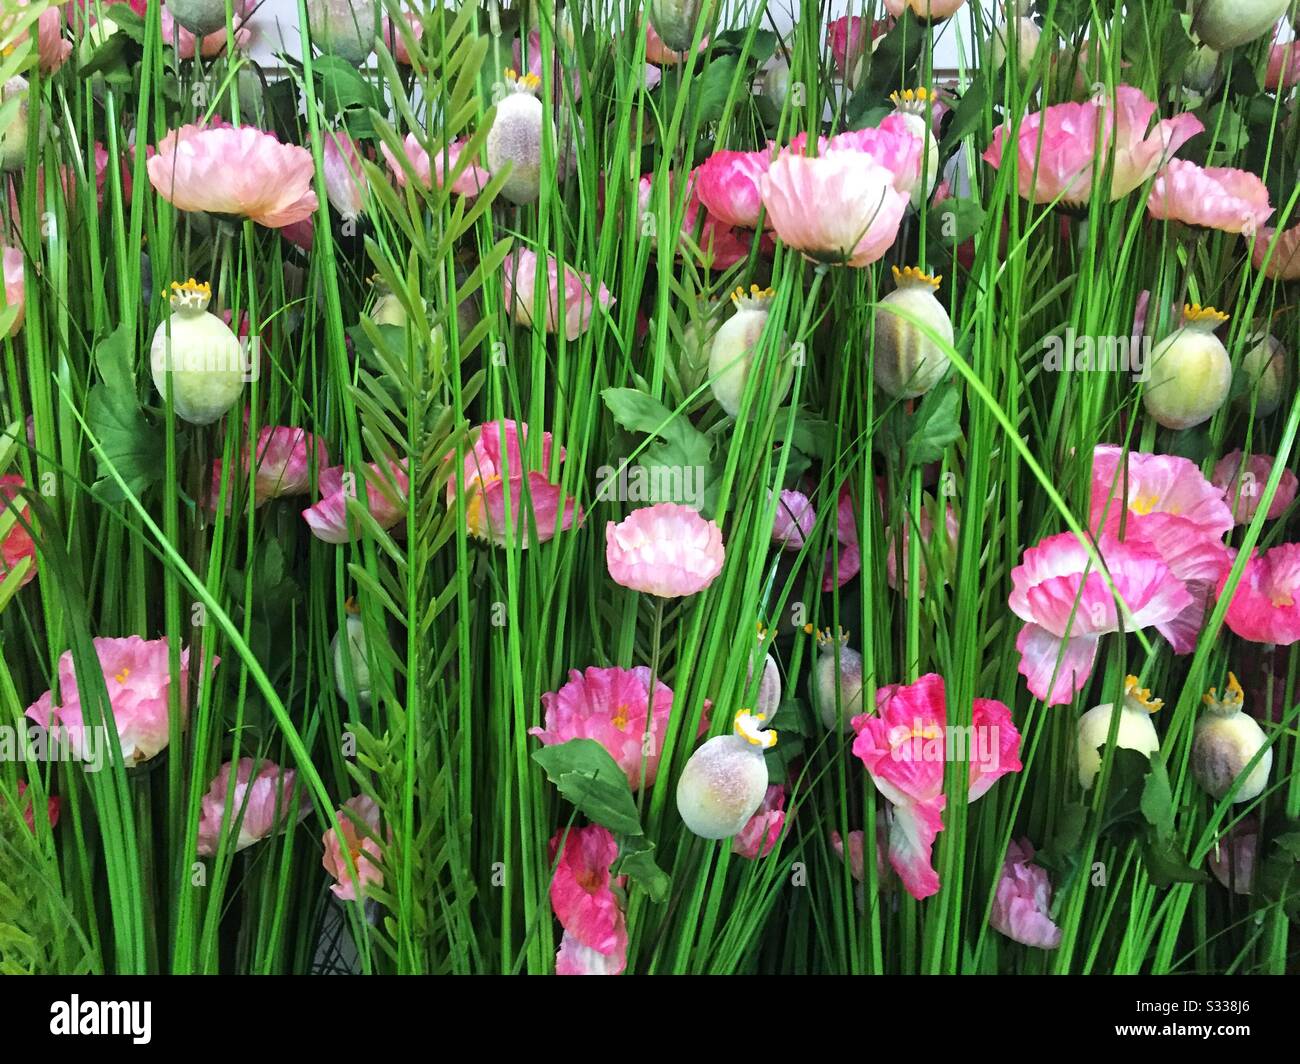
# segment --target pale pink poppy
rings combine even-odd
[[[1018,671],[1026,677],[1029,690],[1048,705],[1068,703],[1084,686],[1093,668],[1100,636],[1119,630],[1121,616],[1105,575],[1094,565],[1085,547],[1072,532],[1050,536],[1025,552],[1022,564],[1012,570],[1013,589],[1008,602],[1013,612],[1025,622],[1015,644],[1022,657]],[[1194,602],[1185,584],[1174,578],[1158,551],[1142,543],[1122,541],[1105,532],[1096,544],[1118,594],[1130,613],[1125,630],[1134,631],[1171,621]]]
[[[1034,849],[1027,839],[1011,840],[996,889],[988,923],[994,930],[1023,945],[1046,950],[1058,949],[1062,936],[1061,930],[1050,918],[1052,888],[1047,869],[1033,863]]]
[[[324,441],[296,427],[266,426],[259,431],[254,460],[252,464],[246,451],[243,456],[242,471],[246,477],[252,465],[254,480],[253,502],[256,508],[272,499],[302,494],[310,490],[310,474],[313,467],[323,471],[329,458]],[[221,490],[222,462],[216,459],[213,468],[211,500],[214,507]],[[228,512],[231,500],[227,498]]]
[[[909,200],[907,194],[896,187],[897,175],[863,152],[845,150],[812,158],[788,152],[780,154],[760,181],[763,203],[774,231],[782,242],[814,262],[863,267],[880,259],[894,242]]]
[[[606,311],[616,302],[604,285],[566,265],[562,285],[559,280],[559,264],[554,256],[548,255],[541,293],[545,316],[540,325],[546,333],[562,332],[572,342],[589,329],[597,307]],[[503,292],[505,303],[513,319],[521,325],[533,325],[538,277],[537,254],[529,250],[519,250],[507,255],[503,262]]]
[[[771,153],[765,150],[751,152],[735,151],[719,151],[714,153],[694,171],[694,190],[700,201],[712,216],[729,226],[758,229],[762,210],[762,202],[759,185],[771,162]]]
[[[910,195],[920,181],[922,157],[924,145],[920,137],[913,132],[904,113],[896,112],[885,117],[878,126],[845,132],[829,137],[819,149],[819,154],[828,155],[840,152],[859,152],[869,157],[892,174],[894,188]]]
[[[1231,505],[1235,524],[1248,524],[1254,518],[1272,472],[1274,459],[1268,455],[1255,454],[1244,457],[1242,450],[1234,450],[1222,458],[1215,466],[1212,478],[1214,485],[1224,491],[1227,502]],[[1295,474],[1288,469],[1284,469],[1266,517],[1271,521],[1280,517],[1295,499],[1300,485]]]
[[[1300,551],[1300,544],[1285,543],[1261,553],[1255,552],[1247,562],[1226,612],[1225,621],[1227,627],[1243,639],[1251,642],[1287,646],[1300,640]],[[1230,572],[1224,574],[1218,585],[1218,594],[1222,598]]]
[[[1275,43],[1270,50],[1269,59],[1264,81],[1265,88],[1275,92],[1291,88],[1300,83],[1300,41],[1293,40],[1285,43]]]
[[[610,867],[619,855],[618,843],[607,829],[597,824],[585,827],[561,828],[549,842],[550,859],[555,868],[549,891],[553,910],[562,927],[578,944],[607,957],[625,955],[627,944],[626,926],[619,902],[611,887],[617,882],[621,887],[623,880],[611,876]]]
[[[877,713],[859,715],[851,721],[856,734],[852,751],[865,765],[878,791],[890,802],[889,861],[910,894],[920,900],[937,892],[941,883],[930,859],[934,842],[943,827],[942,814],[946,801],[942,785],[948,755],[968,759],[968,801],[976,801],[1003,775],[1023,769],[1019,759],[1020,737],[1007,706],[993,699],[974,699],[971,738],[961,751],[946,749],[946,695],[943,677],[928,673],[909,685],[890,685],[877,690]]]
[[[1189,139],[1205,128],[1195,116],[1185,113],[1150,126],[1157,106],[1135,87],[1119,85],[1113,97],[1099,97],[1084,103],[1062,103],[1025,116],[1018,127],[1014,157],[1006,151],[1012,128],[1007,123],[1000,127],[982,158],[999,169],[1015,160],[1018,190],[1021,197],[1040,204],[1059,200],[1070,205],[1085,202],[1091,195],[1096,167],[1106,167],[1113,156],[1110,186],[1101,193],[1113,202],[1143,185]]]
[[[407,185],[407,165],[425,189],[432,187],[431,180],[440,188],[445,187],[446,175],[456,174],[449,188],[452,193],[461,196],[475,196],[486,186],[491,176],[488,171],[472,162],[466,163],[464,169],[456,173],[466,142],[464,137],[437,148],[431,157],[414,133],[408,133],[403,142],[403,152],[406,165],[391,151],[386,143],[381,143],[380,149],[399,187]]]
[[[2,263],[4,278],[4,299],[6,307],[16,307],[18,312],[7,333],[11,337],[17,335],[25,321],[25,261],[21,250],[7,246],[2,246]]]
[[[672,690],[656,679],[653,712],[649,712],[650,669],[641,666],[630,669],[591,667],[582,672],[570,670],[569,680],[556,691],[542,694],[545,727],[532,727],[528,732],[549,746],[580,738],[599,741],[624,772],[633,791],[641,788],[643,770],[645,786],[651,785],[656,777],[674,698]],[[698,735],[705,734],[709,725],[707,712],[702,715]]]
[[[698,177],[701,167],[688,174],[687,196],[680,230],[681,236],[674,251],[678,258],[684,258],[689,250],[692,257],[704,268],[716,270],[725,270],[749,257],[752,246],[752,235],[744,230],[725,223],[709,211],[698,196]],[[651,174],[641,176],[638,188],[638,207],[642,215],[656,208]],[[672,195],[673,176],[669,174],[668,211],[673,210]]]
[[[541,433],[540,467],[531,471],[524,456],[530,434],[526,424],[510,420],[480,424],[471,435],[471,445],[464,458],[462,478],[450,477],[445,494],[450,509],[459,491],[466,494],[466,526],[473,536],[504,546],[513,522],[513,541],[522,548],[552,540],[559,531],[571,528],[575,518],[583,520],[572,496],[566,496],[561,485],[549,479],[553,443],[551,433]],[[562,463],[566,454],[561,447],[559,457]]]
[[[956,514],[951,505],[944,503],[944,517],[946,544],[932,546],[933,520],[930,507],[926,505],[921,506],[920,526],[922,549],[919,570],[918,595],[924,597],[928,579],[928,573],[932,557],[936,560],[955,557],[960,529]],[[887,525],[885,533],[886,569],[888,587],[906,594],[908,574],[910,570],[909,549],[911,522],[910,515],[904,514],[901,539],[902,549],[901,575],[897,548],[894,542],[894,524]],[[947,583],[945,575],[941,583]]]
[[[756,860],[768,856],[775,847],[781,836],[785,822],[785,791],[783,785],[770,785],[759,808],[732,841],[732,849],[735,854],[750,860]]]
[[[40,68],[43,74],[52,74],[58,71],[70,56],[73,46],[71,41],[63,36],[63,14],[58,6],[50,6],[45,9],[37,19],[37,48]]]
[[[782,490],[779,495],[772,533],[772,542],[780,546],[783,550],[795,552],[801,550],[814,528],[816,517],[814,509],[809,499],[803,493],[792,490]]]
[[[37,573],[37,555],[34,542],[22,521],[33,522],[30,508],[24,508],[16,518],[13,525],[0,543],[0,588],[4,585],[13,570],[26,559],[31,559],[31,566],[22,577],[19,587],[25,586],[35,578]],[[17,508],[19,490],[25,487],[25,481],[18,475],[0,475],[0,515],[6,514],[11,504]]]
[[[345,131],[326,131],[322,148],[322,166],[327,199],[344,220],[355,220],[365,207],[368,186],[357,142]]]
[[[382,19],[382,34],[384,43],[389,49],[397,63],[407,66],[412,65],[412,59],[402,32],[386,13]],[[423,37],[423,22],[419,15],[411,11],[403,11],[402,16],[412,36],[417,43],[421,42]]]
[[[238,824],[229,852],[238,852],[281,830],[288,822],[297,772],[283,769],[271,761],[240,758],[237,767],[229,761],[223,765],[201,801],[201,815],[198,830],[197,854],[204,856],[214,856],[228,830],[225,826],[226,810],[229,802],[232,824]]]
[[[832,849],[842,862],[847,860],[850,873],[853,879],[860,884],[865,881],[865,832],[856,828],[848,833],[847,846],[838,831],[832,830],[830,837]],[[887,863],[889,820],[884,808],[878,810],[875,851],[876,880],[881,889],[892,889],[893,883],[887,879],[889,868]]]
[[[1284,231],[1266,228],[1259,229],[1253,242],[1252,253],[1252,263],[1258,269],[1262,269],[1268,277],[1278,280],[1300,280],[1300,225]]]
[[[1250,895],[1253,891],[1259,840],[1259,820],[1252,815],[1244,818],[1223,835],[1216,839],[1208,854],[1209,867],[1215,878],[1224,888],[1241,895]]]
[[[568,931],[564,931],[556,958],[556,975],[561,976],[614,976],[622,974],[626,967],[626,955],[627,945],[625,924],[620,924],[620,935],[614,949],[607,954],[582,944],[575,935]]]
[[[156,154],[146,162],[150,181],[157,193],[179,210],[239,216],[270,228],[279,228],[306,220],[319,208],[312,186],[314,163],[310,152],[298,146],[282,144],[274,136],[251,127],[202,128],[190,124],[167,134],[158,144]]]
[[[196,35],[175,20],[168,6],[164,5],[161,11],[162,42],[165,47],[175,46],[177,55],[181,60],[190,60],[195,58],[197,44],[199,52],[203,58],[214,58],[224,53],[228,43],[227,32],[225,26],[198,39]],[[235,47],[239,51],[247,48],[252,38],[252,31],[246,24],[246,9],[248,5],[242,0],[234,0],[232,21]]]
[[[318,479],[320,502],[302,512],[314,535],[325,542],[339,544],[350,542],[357,535],[357,524],[347,514],[347,499],[358,497],[357,475],[342,465],[319,470]],[[404,460],[400,463],[390,463],[387,478],[378,464],[370,464],[360,479],[365,483],[368,508],[371,515],[381,528],[392,529],[406,516],[406,498],[408,479]]]
[[[169,691],[174,681],[178,686],[182,726],[188,716],[189,648],[181,650],[179,676],[173,678],[170,672],[170,652],[167,639],[147,640],[135,635],[123,638],[95,638],[93,644],[102,670],[125,767],[137,766],[160,754],[169,745]],[[108,754],[99,735],[88,736],[71,651],[62,654],[57,665],[61,705],[54,705],[54,691],[47,691],[25,711],[27,716],[45,729],[58,728],[53,738],[67,743],[78,758],[93,761]],[[214,669],[219,659],[211,659]]]
[[[35,812],[31,799],[25,797],[28,787],[25,780],[20,779],[17,783],[17,796],[24,821],[29,831],[35,833],[36,829],[35,818]],[[46,813],[49,826],[52,830],[58,823],[62,801],[56,797],[49,797],[47,800]]]
[[[721,532],[717,524],[702,517],[697,511],[675,503],[665,502],[635,510],[619,523],[608,521],[606,559],[611,578],[624,587],[665,598],[693,595],[707,588],[721,572],[725,554]]]
[[[1187,160],[1173,159],[1155,178],[1148,201],[1148,212],[1157,220],[1178,221],[1191,226],[1242,234],[1250,239],[1273,213],[1267,188],[1257,176],[1244,170],[1228,168],[1203,168]]]
[[[358,901],[357,888],[359,884],[363,898],[374,888],[381,888],[385,880],[381,869],[383,849],[380,832],[380,811],[374,800],[367,796],[358,796],[348,800],[336,814],[337,829],[331,826],[322,836],[324,851],[322,866],[336,882],[329,888],[336,897],[344,901]],[[347,856],[351,857],[353,870],[349,870]]]

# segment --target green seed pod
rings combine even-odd
[[[1184,308],[1184,325],[1155,347],[1150,356],[1150,372],[1143,395],[1144,406],[1155,421],[1164,427],[1179,430],[1195,426],[1210,418],[1224,403],[1230,392],[1232,377],[1231,361],[1225,348],[1213,331],[1229,317],[1211,308],[1195,305]]]
[[[814,669],[813,677],[817,706],[823,724],[830,732],[839,729],[846,733],[853,731],[851,720],[864,712],[863,658],[847,645],[848,633],[840,632],[838,636],[832,636],[829,630],[818,634],[818,641],[822,648]]]
[[[171,301],[173,312],[156,330],[151,344],[151,371],[159,396],[166,398],[170,377],[173,407],[177,416],[192,424],[207,425],[216,421],[238,401],[249,371],[240,342],[227,324],[207,310],[211,295],[210,285],[190,280],[183,284],[173,283]]]
[[[346,661],[350,660],[358,705],[362,708],[368,708],[371,700],[371,680],[368,657],[368,651],[364,625],[355,605],[350,600],[347,604],[348,614],[344,624],[335,635],[331,649],[337,690],[340,698],[347,699],[348,689]]]
[[[308,0],[308,23],[313,43],[321,50],[355,64],[363,63],[373,52],[379,29],[376,0]]]
[[[1203,698],[1208,710],[1197,723],[1191,756],[1191,771],[1198,784],[1215,800],[1222,799],[1232,788],[1255,757],[1267,744],[1267,738],[1259,724],[1242,710],[1245,695],[1234,675],[1229,672],[1229,684],[1222,701],[1213,687]],[[1234,804],[1249,801],[1259,796],[1266,787],[1272,766],[1274,752],[1269,748],[1242,781],[1233,799]]]
[[[1149,690],[1140,688],[1136,677],[1130,676],[1126,678],[1124,702],[1119,710],[1120,716],[1115,739],[1116,748],[1134,750],[1149,758],[1159,749],[1159,738],[1149,715],[1162,708],[1163,701],[1151,697]],[[1078,721],[1077,744],[1079,780],[1084,790],[1090,790],[1102,765],[1102,749],[1106,744],[1115,710],[1114,705],[1109,703],[1095,707],[1082,715]]]
[[[777,740],[776,732],[761,729],[764,717],[742,711],[736,714],[734,734],[712,738],[695,751],[687,763],[678,782],[676,797],[678,810],[687,829],[705,839],[729,839],[741,830],[762,804],[769,782],[763,751],[774,746]]]
[[[1288,391],[1289,375],[1285,349],[1277,339],[1260,331],[1249,339],[1255,345],[1245,354],[1237,371],[1235,383],[1241,405],[1249,409],[1253,397],[1256,417],[1267,417],[1277,410]]]
[[[540,194],[542,156],[543,124],[546,120],[545,109],[535,94],[541,80],[529,72],[518,77],[512,69],[505,72],[506,91],[496,106],[495,118],[486,138],[485,153],[487,167],[494,175],[509,164],[510,172],[501,189],[502,196],[514,203],[525,204],[535,202]]]
[[[739,287],[731,296],[737,312],[716,331],[709,349],[709,365],[710,387],[716,401],[731,416],[737,416],[763,332],[770,313],[770,304],[776,293],[772,289],[760,290],[755,284],[747,296]],[[788,360],[782,357],[779,370],[771,392],[771,405],[779,405],[788,393],[792,378]]]
[[[700,0],[649,0],[646,9],[650,21],[657,34],[667,47],[678,52],[685,52],[692,44],[703,5]]]
[[[7,81],[0,90],[0,102],[6,102],[12,99],[20,100],[8,124],[0,133],[0,170],[9,172],[21,169],[26,165],[28,139],[29,103],[28,82],[20,76],[15,76]]]
[[[201,38],[226,27],[226,0],[166,0],[166,6],[175,21],[187,30]]]
[[[909,267],[901,271],[895,266],[893,270],[897,288],[880,302],[875,315],[874,350],[874,379],[886,394],[897,399],[910,399],[926,394],[949,370],[950,360],[946,353],[918,327],[912,319],[918,319],[939,335],[951,346],[954,338],[953,325],[946,310],[934,296],[942,278],[929,276],[920,270]]]
[[[1290,0],[1199,0],[1194,10],[1192,30],[1207,45],[1219,51],[1240,46],[1254,40],[1269,31],[1290,6]]]

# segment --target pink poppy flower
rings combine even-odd
[[[904,515],[901,538],[902,550],[902,573],[899,572],[898,551],[894,543],[894,528],[892,524],[887,527],[885,533],[886,565],[887,582],[890,588],[906,594],[908,574],[910,570],[909,551],[910,529],[910,517]],[[922,556],[919,569],[918,594],[924,598],[927,582],[933,532],[933,523],[930,506],[921,506],[920,527],[922,543]],[[944,516],[947,544],[935,550],[946,552],[947,558],[955,557],[960,531],[959,522],[951,505],[944,503]],[[941,572],[941,583],[947,583],[946,574]]]
[[[1173,159],[1155,178],[1148,201],[1148,212],[1157,220],[1179,221],[1189,225],[1252,237],[1256,231],[1273,213],[1267,188],[1257,176],[1244,170],[1228,168],[1203,168],[1185,160]]]
[[[548,56],[543,53],[540,30],[535,29],[528,32],[526,45],[527,55],[525,60],[524,50],[519,39],[514,42],[512,52],[516,70],[543,79],[545,61]],[[581,99],[582,93],[580,73],[572,62],[565,63],[554,45],[549,52],[552,68],[553,91],[557,99],[563,98],[564,92],[562,82],[566,75],[574,103]]]
[[[307,493],[310,489],[310,475],[314,456],[316,468],[323,471],[329,458],[324,441],[296,427],[266,426],[259,431],[256,449],[253,501],[256,508],[272,499]],[[220,493],[222,462],[216,459],[213,469],[211,501],[213,506]],[[249,455],[245,452],[242,463],[243,474],[247,476],[250,470]]]
[[[437,149],[431,157],[414,134],[409,132],[403,142],[404,161],[414,173],[420,184],[427,189],[432,187],[431,181],[444,188],[447,174],[456,172],[466,141],[463,137]],[[453,194],[464,196],[475,196],[486,186],[491,176],[488,171],[470,161],[451,183],[450,189]],[[406,187],[407,171],[403,163],[389,148],[387,144],[381,143],[380,148],[399,187]]]
[[[1205,129],[1202,123],[1188,112],[1150,126],[1157,107],[1140,90],[1126,85],[1117,86],[1114,97],[1096,98],[1085,103],[1063,103],[1026,116],[1019,125],[1015,149],[1016,175],[1020,197],[1041,204],[1060,200],[1068,205],[1086,202],[1091,194],[1096,166],[1106,167],[1114,153],[1110,187],[1102,193],[1113,202],[1142,186],[1190,138]],[[999,169],[1012,161],[1006,150],[1012,127],[1006,123],[997,130],[982,159]]]
[[[37,21],[37,48],[40,70],[45,74],[49,75],[58,71],[70,56],[73,47],[72,42],[63,36],[63,14],[58,6],[50,6],[42,12]]]
[[[787,551],[797,552],[802,549],[808,537],[812,534],[816,518],[814,509],[809,499],[800,492],[792,490],[782,490],[779,496],[772,533],[772,542]]]
[[[169,745],[169,692],[173,679],[170,672],[170,654],[167,639],[147,640],[134,635],[123,638],[97,638],[92,641],[103,672],[112,714],[126,768],[137,766],[161,753]],[[78,759],[93,762],[107,756],[101,735],[87,735],[71,651],[62,654],[57,665],[61,705],[55,705],[53,690],[45,693],[27,709],[25,715],[47,730],[57,728],[56,739],[67,742]],[[182,727],[188,715],[189,651],[186,647],[180,655],[180,675],[174,679],[179,686]],[[220,659],[212,658],[213,669]]]
[[[626,925],[620,924],[621,932],[616,946],[608,955],[584,945],[569,931],[564,931],[556,959],[556,976],[614,976],[622,974],[626,967]]]
[[[749,152],[737,151],[717,151],[695,170],[694,190],[709,213],[726,225],[751,229],[759,228],[762,203],[759,185],[762,176],[770,166],[771,154],[766,150]],[[764,219],[764,228],[770,224]]]
[[[17,783],[17,796],[24,821],[29,831],[34,834],[36,830],[34,807],[31,800],[25,798],[28,786],[25,780],[20,779]],[[60,798],[50,796],[47,800],[47,817],[49,826],[52,830],[58,823],[61,805]]]
[[[693,595],[707,588],[721,572],[725,554],[721,531],[714,521],[704,519],[697,511],[675,503],[665,502],[635,510],[619,523],[608,521],[606,530],[608,570],[615,582],[630,589],[665,598],[672,598]]]
[[[896,187],[897,175],[863,152],[845,150],[813,158],[791,153],[781,153],[761,179],[762,201],[777,238],[813,262],[863,267],[880,259],[895,241],[910,197]]]
[[[498,545],[505,545],[513,516],[515,541],[522,548],[551,540],[559,531],[571,529],[575,516],[575,500],[566,496],[560,485],[548,479],[553,444],[551,433],[542,432],[540,469],[528,470],[524,453],[530,433],[527,424],[506,420],[479,425],[471,435],[471,447],[465,455],[462,480],[449,479],[446,494],[448,508],[452,507],[458,491],[466,493],[466,526],[472,535]],[[576,518],[581,523],[581,509],[576,509]],[[564,449],[560,448],[560,461],[565,459]],[[523,492],[527,481],[527,497]]]
[[[313,221],[310,217],[282,227],[278,230],[283,238],[306,253],[310,253],[314,244],[314,226]]]
[[[697,177],[702,169],[698,167],[688,175],[687,197],[680,230],[681,236],[675,250],[676,258],[682,259],[689,255],[706,269],[724,270],[748,258],[752,245],[752,236],[744,230],[727,224],[709,212],[699,197]],[[643,216],[655,208],[651,174],[641,176],[638,188],[638,206]],[[669,175],[668,210],[673,210],[671,186],[674,178]]]
[[[832,830],[830,838],[832,849],[842,862],[846,859],[846,849],[850,873],[853,879],[860,884],[865,881],[865,832],[859,829],[848,832],[847,848],[838,831]],[[888,816],[882,808],[877,814],[875,857],[877,883],[883,889],[892,889],[892,883],[887,881],[888,869],[886,858],[888,847]]]
[[[179,210],[245,217],[271,229],[304,221],[317,210],[318,202],[312,187],[314,167],[311,153],[302,147],[282,144],[272,135],[248,126],[204,128],[189,124],[164,136],[146,165],[151,184],[160,195]]]
[[[239,760],[237,767],[228,762],[223,765],[201,801],[201,816],[198,828],[197,854],[210,857],[216,854],[225,833],[225,812],[229,801],[232,820],[238,827],[231,852],[238,852],[282,829],[287,824],[295,785],[296,771],[283,769],[272,762],[245,757]],[[234,778],[232,795],[232,770]]]
[[[9,329],[8,336],[13,337],[21,330],[25,317],[25,261],[21,251],[13,247],[1,246],[4,281],[4,293],[5,307],[16,307],[18,311],[17,315]]]
[[[1226,626],[1243,639],[1252,642],[1285,646],[1300,641],[1300,552],[1300,544],[1285,543],[1261,553],[1255,552],[1247,563],[1235,590],[1225,616]],[[1222,597],[1230,573],[1225,572],[1217,587],[1218,595]]]
[[[643,667],[629,669],[591,667],[582,672],[571,670],[568,681],[557,691],[542,694],[545,727],[532,727],[528,732],[549,746],[580,738],[592,739],[601,743],[625,773],[632,791],[640,790],[644,762],[644,782],[647,787],[655,781],[674,698],[672,690],[656,679],[653,712],[649,712],[650,669]],[[702,715],[698,736],[707,733],[709,724],[707,712]]]
[[[324,182],[328,201],[344,220],[355,220],[365,207],[368,185],[357,143],[346,131],[326,131],[322,151],[322,159]]]
[[[871,42],[882,36],[889,30],[890,23],[888,19],[875,20],[866,28],[864,18],[856,16],[845,16],[828,22],[826,38],[837,73],[841,76],[853,75],[855,62],[866,52],[868,45],[868,28]]]
[[[1254,518],[1272,472],[1274,459],[1266,455],[1251,455],[1244,458],[1241,450],[1235,450],[1219,460],[1214,469],[1212,479],[1215,486],[1223,490],[1226,498],[1233,508],[1234,521],[1238,525],[1248,524]],[[1295,499],[1300,483],[1293,472],[1285,468],[1266,516],[1270,520],[1275,520],[1288,508]]]
[[[649,19],[645,17],[644,21],[646,41],[646,62],[662,66],[673,66],[681,63],[688,57],[685,51],[678,52],[667,47],[654,28]],[[705,35],[700,42],[697,54],[701,54],[706,50],[709,38]]]
[[[1209,867],[1215,878],[1223,887],[1237,894],[1248,895],[1252,893],[1255,873],[1259,839],[1259,824],[1257,818],[1250,816],[1241,820],[1215,842],[1208,855]]]
[[[1257,269],[1262,269],[1268,277],[1278,280],[1300,280],[1300,225],[1281,232],[1275,229],[1261,228],[1253,241],[1252,262]]]
[[[564,268],[563,293],[559,281],[559,264],[554,256],[548,255],[543,290],[545,318],[541,326],[548,334],[562,330],[569,341],[575,340],[590,328],[593,315],[597,307],[607,311],[616,301],[604,285],[595,283],[591,277],[580,273],[567,264]],[[536,252],[520,250],[507,255],[503,262],[503,293],[505,302],[514,320],[523,326],[533,325],[538,262]]]
[[[837,508],[837,529],[838,551],[834,548],[828,549],[824,562],[822,589],[826,593],[843,587],[861,571],[861,560],[857,522],[852,496],[846,483],[839,492]]]
[[[839,152],[857,152],[867,156],[893,174],[893,186],[910,196],[920,180],[924,145],[921,139],[909,126],[907,116],[899,111],[885,117],[878,126],[841,133],[826,139],[823,147],[819,147],[819,154],[826,155]]]
[[[1034,849],[1027,839],[1010,842],[995,894],[988,924],[996,931],[1021,944],[1047,950],[1058,949],[1062,936],[1061,929],[1050,919],[1052,889],[1047,869],[1033,863]]]
[[[29,508],[21,510],[21,519],[17,519],[0,544],[0,586],[4,585],[10,574],[24,559],[31,559],[32,564],[22,577],[18,587],[25,586],[35,578],[37,573],[37,555],[34,542],[21,520],[33,521]],[[0,476],[0,515],[4,514],[10,506],[19,503],[18,491],[26,486],[22,477],[15,475]]]
[[[619,853],[618,843],[607,829],[596,824],[586,827],[561,828],[550,841],[550,860],[556,866],[549,890],[553,910],[562,927],[577,943],[605,956],[625,954],[627,941],[623,914],[612,886],[622,886],[623,879],[614,880],[609,870]]]
[[[319,471],[318,484],[321,497],[318,503],[302,512],[314,535],[325,542],[339,544],[350,542],[357,534],[356,523],[347,515],[347,499],[357,497],[356,476],[343,466],[324,468]],[[389,463],[388,477],[382,473],[379,465],[372,462],[363,476],[366,486],[366,498],[370,514],[383,529],[393,529],[406,515],[406,497],[408,481],[404,460],[400,463]]]
[[[175,46],[178,58],[185,60],[195,59],[196,45],[203,58],[214,58],[224,53],[228,43],[226,27],[221,28],[200,38],[175,20],[169,8],[164,4],[161,13],[162,42],[164,46]],[[241,0],[235,0],[232,20],[235,48],[242,51],[248,46],[252,38],[252,31],[246,24],[246,4]]]
[[[767,856],[772,852],[781,836],[785,821],[785,791],[781,785],[770,785],[767,790],[762,803],[759,808],[732,841],[732,852],[749,860],[756,860]]]
[[[910,894],[919,900],[936,893],[941,885],[931,862],[932,845],[943,827],[941,815],[946,803],[943,787],[945,763],[949,753],[946,746],[946,695],[943,677],[929,673],[910,685],[890,685],[877,690],[877,714],[862,714],[851,721],[856,734],[852,751],[865,765],[878,791],[892,804],[888,859]],[[1019,758],[1020,736],[1004,703],[989,699],[974,699],[971,737],[952,755],[969,759],[968,800],[974,802],[1002,776],[1022,769]]]
[[[1265,88],[1275,92],[1291,88],[1300,83],[1300,41],[1293,40],[1285,43],[1275,43],[1270,50],[1268,65],[1264,81]]]
[[[1025,623],[1016,641],[1021,657],[1019,672],[1026,677],[1029,690],[1048,705],[1068,703],[1085,684],[1093,666],[1100,637],[1119,629],[1120,615],[1105,576],[1092,563],[1084,546],[1072,532],[1050,536],[1025,552],[1022,564],[1012,571],[1013,588],[1008,604]],[[1131,614],[1125,630],[1133,631],[1171,621],[1194,602],[1191,594],[1182,582],[1174,578],[1157,550],[1140,542],[1120,541],[1104,532],[1097,545],[1117,592]]]
[[[358,883],[363,899],[374,888],[381,888],[385,880],[381,867],[383,850],[380,832],[380,811],[374,800],[366,796],[350,798],[336,814],[337,830],[331,826],[322,836],[324,852],[321,864],[336,882],[329,890],[342,901],[356,901]],[[355,882],[344,853],[345,845],[355,871]],[[339,831],[344,838],[340,842]]]
[[[384,43],[398,64],[408,66],[412,65],[411,56],[402,33],[386,13],[382,19],[382,35]],[[419,15],[410,11],[403,11],[402,16],[416,42],[421,42],[423,35],[423,22]]]

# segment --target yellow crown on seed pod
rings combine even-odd
[[[820,646],[824,647],[832,645],[836,643],[847,644],[849,637],[849,633],[842,628],[837,626],[836,632],[832,633],[830,626],[817,632],[817,641]]]
[[[929,106],[931,94],[927,88],[922,87],[891,93],[890,98],[898,111],[907,112],[915,114],[923,114]]]
[[[761,289],[757,284],[751,284],[748,294],[742,286],[738,286],[731,295],[731,300],[738,309],[748,301],[764,303],[774,298],[776,293],[774,288]]]
[[[1211,306],[1202,307],[1199,303],[1184,304],[1184,320],[1190,323],[1196,323],[1213,321],[1221,324],[1229,319],[1229,315],[1221,312]]]
[[[1130,675],[1125,678],[1125,699],[1134,706],[1143,709],[1149,713],[1154,713],[1163,708],[1163,700],[1153,697],[1149,688],[1143,688],[1139,686],[1139,680],[1136,676]]]
[[[937,290],[940,286],[942,281],[942,275],[931,275],[918,267],[905,267],[901,269],[893,265],[892,270],[896,285],[901,285],[905,283],[914,284],[928,284]]]
[[[354,597],[348,597],[345,601],[344,606],[345,612],[352,615],[359,615],[360,611],[360,607],[357,601]]]
[[[766,715],[761,713],[755,715],[742,708],[736,714],[734,720],[734,732],[752,745],[767,749],[771,748],[777,744],[777,732],[773,730],[761,730],[761,723],[766,720]]]
[[[1227,685],[1222,700],[1218,696],[1216,687],[1210,687],[1208,691],[1203,697],[1203,703],[1213,711],[1230,714],[1241,709],[1244,703],[1244,692],[1234,673],[1229,672]]]
[[[211,285],[207,282],[199,283],[192,277],[183,283],[173,281],[170,286],[169,300],[173,308],[205,310],[211,298]]]

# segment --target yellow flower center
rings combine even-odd
[[[1144,516],[1149,514],[1156,508],[1157,500],[1153,494],[1146,494],[1139,496],[1132,501],[1129,508],[1135,514]]]
[[[128,667],[123,667],[113,678],[120,684],[125,684],[130,675],[131,671]]]
[[[1294,605],[1294,600],[1292,595],[1285,589],[1277,589],[1270,597],[1271,604],[1276,607],[1289,607]]]
[[[503,479],[497,474],[492,474],[477,481],[467,505],[466,514],[467,527],[472,534],[482,537],[486,537],[490,531],[486,509],[485,498],[487,488],[493,484],[499,482]]]
[[[618,729],[622,730],[626,728],[629,721],[628,712],[628,708],[626,704],[620,704],[617,709],[611,723]]]

